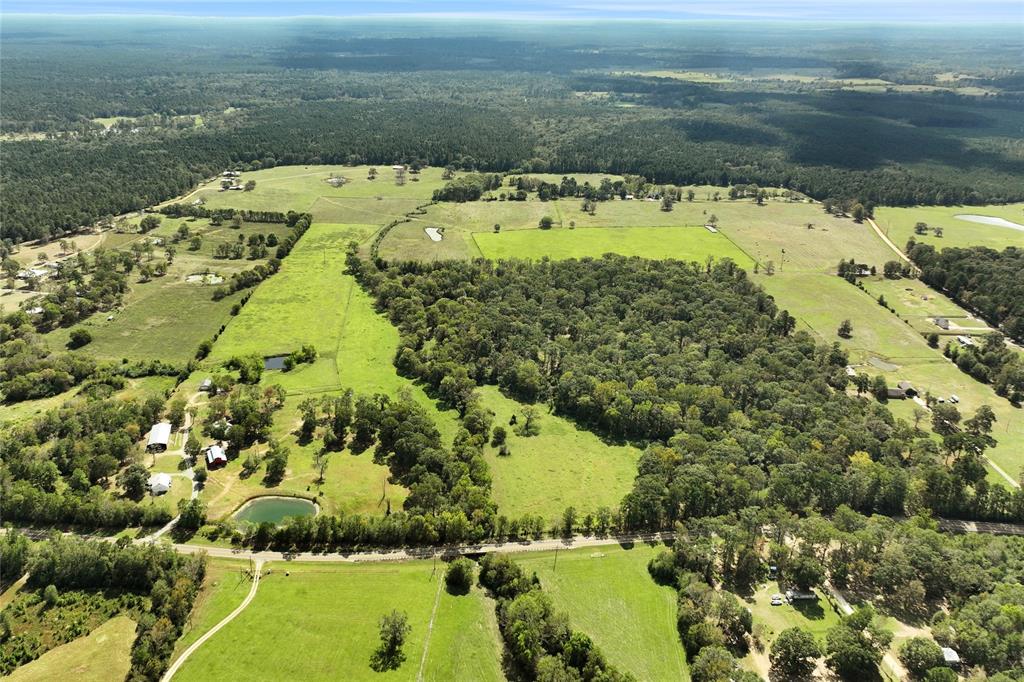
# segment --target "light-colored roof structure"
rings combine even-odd
[[[941,647],[942,652],[944,660],[947,664],[960,664],[960,658],[958,654],[954,649],[947,647]]]
[[[158,445],[162,445],[166,447],[168,444],[171,432],[171,424],[167,422],[162,422],[154,424],[150,432],[149,438],[147,443],[147,447]]]
[[[166,473],[157,473],[149,479],[149,488],[153,494],[158,493],[169,492],[171,485],[171,476]]]
[[[218,445],[212,445],[207,448],[206,454],[207,464],[220,463],[227,463],[227,458],[222,448]]]

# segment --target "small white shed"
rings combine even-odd
[[[158,495],[167,493],[171,487],[171,476],[166,473],[160,473],[153,476],[149,479],[149,487],[152,495]]]

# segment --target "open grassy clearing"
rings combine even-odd
[[[184,627],[182,635],[176,643],[174,659],[195,641],[225,617],[240,604],[248,592],[251,582],[245,572],[249,567],[249,563],[235,560],[208,559],[205,578],[201,589],[197,597],[188,621]]]
[[[73,387],[66,392],[50,397],[10,404],[0,404],[0,421],[7,423],[34,418],[62,405],[76,396],[81,388]],[[143,399],[154,394],[162,395],[168,390],[174,387],[175,377],[152,376],[129,379],[126,388],[117,393],[116,397],[126,399],[139,398]]]
[[[881,277],[861,278],[867,291],[874,297],[883,296],[888,304],[893,307],[899,316],[909,321],[915,330],[924,334],[935,332],[941,335],[953,337],[959,334],[983,334],[991,331],[989,326],[982,320],[973,316],[944,295],[929,287],[918,279],[887,280]],[[937,327],[932,320],[937,317],[944,317],[950,322],[949,331]]]
[[[919,243],[931,244],[937,249],[948,247],[985,246],[999,250],[1009,246],[1024,248],[1024,231],[1007,227],[983,224],[957,219],[956,215],[977,215],[1001,218],[1024,226],[1024,203],[1004,205],[900,208],[884,207],[877,208],[875,221],[896,245],[902,249],[911,236]],[[914,227],[917,222],[925,222],[931,227],[943,227],[943,237],[937,237],[930,231],[923,235],[914,235]]]
[[[597,257],[609,253],[658,259],[667,258],[703,262],[707,257],[730,258],[748,270],[753,266],[753,261],[723,235],[711,233],[703,228],[626,227],[622,228],[587,228],[571,230],[523,230],[504,234],[482,233],[475,234],[474,238],[484,256],[491,259],[514,258],[540,259],[545,256],[555,260],[572,258]]]
[[[239,354],[256,353],[266,356],[295,350],[305,343],[313,343],[322,356],[334,354],[352,281],[343,279],[345,249],[349,241],[362,241],[375,230],[375,226],[314,223],[285,260],[279,272],[258,287],[240,314],[231,323],[215,344],[211,359],[218,362]]]
[[[641,680],[676,680],[688,678],[685,654],[676,629],[676,593],[674,589],[657,585],[646,571],[647,563],[660,549],[645,544],[627,548],[619,547],[558,551],[556,563],[554,552],[523,554],[514,558],[529,572],[536,572],[546,593],[551,596],[557,608],[568,613],[572,627],[589,635],[602,650],[610,663]]]
[[[52,649],[36,660],[15,670],[8,679],[14,682],[48,682],[61,679],[73,679],[85,682],[116,682],[125,679],[131,666],[131,650],[136,634],[136,623],[126,616],[116,616],[86,636]]]
[[[272,564],[265,567],[273,572],[262,579],[259,590],[251,605],[195,653],[181,668],[176,680],[229,680],[247,676],[247,671],[259,670],[265,680],[417,679],[435,601],[437,605],[422,680],[501,680],[500,641],[491,603],[478,588],[463,596],[452,596],[443,591],[443,563],[435,573],[431,561],[368,565]],[[370,658],[378,643],[378,618],[394,608],[406,612],[412,629],[404,648],[406,659],[398,669],[378,674],[369,669]]]
[[[616,509],[630,488],[636,473],[636,462],[641,454],[640,450],[628,445],[608,445],[591,432],[579,429],[570,421],[540,409],[540,435],[526,438],[516,435],[507,423],[514,413],[522,420],[522,404],[502,395],[495,386],[485,386],[480,389],[484,404],[495,413],[495,425],[504,426],[508,431],[509,456],[498,456],[497,448],[487,447],[485,453],[493,479],[493,496],[502,514],[517,516],[527,513],[540,514],[549,522],[559,518],[566,507],[574,506],[580,514],[595,512],[601,505]]]
[[[208,208],[229,208],[276,211],[294,210],[300,212],[312,211],[319,198],[340,199],[360,198],[373,199],[378,196],[393,199],[429,199],[433,191],[443,185],[441,168],[424,168],[416,181],[411,180],[416,175],[408,174],[406,183],[400,186],[395,184],[391,166],[377,166],[379,176],[373,181],[368,179],[369,166],[318,166],[285,166],[243,173],[239,181],[243,184],[253,179],[257,186],[250,192],[220,191],[220,178],[205,182],[184,198],[190,201],[201,198]],[[345,178],[346,182],[338,187],[334,187],[326,181],[333,175]]]

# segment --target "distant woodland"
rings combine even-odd
[[[762,30],[748,33],[742,49],[689,43],[665,30],[630,29],[614,37],[597,32],[557,37],[543,31],[514,36],[499,27],[476,27],[480,35],[445,35],[443,27],[408,29],[413,37],[376,36],[372,27],[309,26],[273,33],[257,24],[231,32],[179,22],[142,35],[130,22],[90,27],[94,40],[73,39],[70,29],[29,30],[25,19],[4,26],[4,108],[1,176],[6,199],[0,207],[0,235],[14,241],[51,235],[176,196],[224,167],[252,169],[285,164],[418,162],[484,171],[637,173],[659,183],[782,186],[822,199],[828,197],[891,205],[985,203],[1024,199],[1021,84],[1013,78],[1012,45],[980,49],[952,32],[929,37],[900,36],[907,49],[891,62],[864,62],[842,52],[829,32],[795,50],[789,37]],[[942,70],[969,69],[985,74],[968,83],[991,93],[984,97],[902,90],[902,84],[935,83],[940,67],[922,65],[943,53]],[[885,90],[852,92],[836,86],[836,78],[886,79],[896,85]],[[737,74],[733,77],[698,83],[659,75],[689,68]],[[742,78],[756,69],[817,76],[772,80]]]

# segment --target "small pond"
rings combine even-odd
[[[954,216],[957,219],[965,221],[1014,229],[1024,231],[1024,225],[1019,224],[999,217],[969,214],[959,214]]]
[[[280,370],[285,368],[285,362],[288,355],[281,355],[279,356],[273,356],[264,358],[264,369],[269,370]]]
[[[301,516],[314,516],[317,512],[317,506],[309,500],[292,497],[266,496],[251,500],[242,506],[234,515],[235,520],[252,522],[257,524],[265,522],[280,524],[287,518]]]

